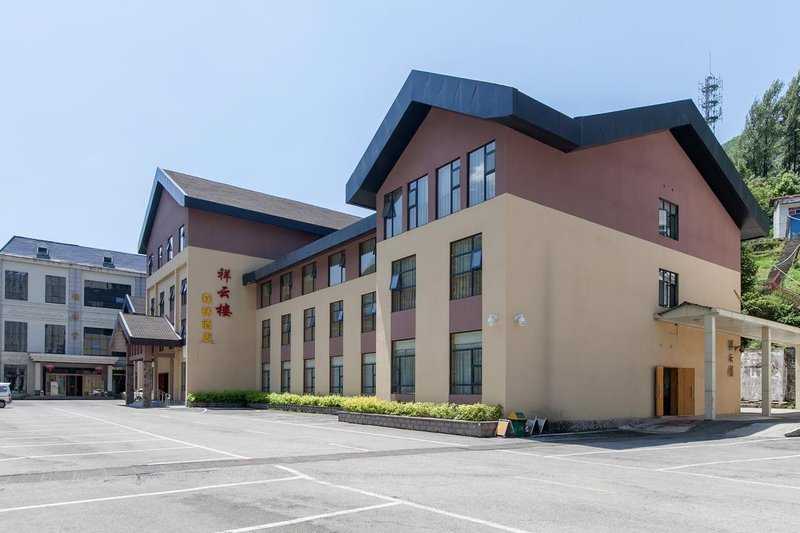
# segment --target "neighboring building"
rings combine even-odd
[[[3,292],[0,301],[0,375],[3,381],[11,382],[15,396],[35,395],[80,397],[101,394],[119,394],[125,389],[124,352],[115,352],[111,345],[111,335],[117,315],[127,295],[144,296],[145,258],[139,255],[15,236],[0,251]]]
[[[774,208],[773,217],[773,238],[782,239],[800,237],[800,195],[791,195],[771,199],[771,202]]]

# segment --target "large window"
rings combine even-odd
[[[376,292],[370,292],[372,293],[363,294],[361,298],[362,310],[361,329],[362,333],[367,332],[375,331],[376,309]]]
[[[659,306],[668,308],[675,307],[678,302],[678,274],[664,269],[659,269]]]
[[[415,390],[415,342],[412,338],[411,340],[396,341],[392,343],[392,375],[391,392],[394,394],[414,394]]]
[[[261,298],[260,305],[261,308],[269,306],[271,304],[272,282],[268,281],[261,285],[260,289],[260,294]]]
[[[410,256],[392,263],[392,274],[390,284],[390,289],[392,292],[392,312],[411,309],[415,308],[416,263],[415,256]]]
[[[302,269],[302,294],[309,294],[315,290],[316,268],[316,262],[304,266]]]
[[[151,298],[150,300],[150,304],[149,308],[150,312],[150,316],[154,316],[155,314],[155,298]]]
[[[469,154],[469,192],[468,205],[472,206],[495,197],[495,142],[491,142]]]
[[[264,349],[270,348],[271,334],[271,324],[270,319],[265,319],[267,320],[262,320],[262,339],[261,348]]]
[[[365,395],[374,395],[376,392],[376,380],[375,357],[375,353],[364,353],[362,356],[362,385],[361,392]]]
[[[315,359],[305,359],[304,362],[303,390],[304,394],[315,394]]]
[[[262,363],[262,392],[270,393],[270,363]]]
[[[291,361],[281,361],[281,393],[290,392],[291,384]]]
[[[664,199],[659,199],[659,208],[658,212],[659,218],[659,233],[673,239],[678,240],[678,206]]]
[[[333,286],[344,282],[346,279],[345,252],[341,250],[340,252],[330,255],[328,260],[329,266],[328,286]]]
[[[360,266],[359,275],[361,276],[373,273],[376,271],[376,240],[374,238],[363,242],[359,244],[360,258]]]
[[[84,327],[84,355],[111,355],[110,342],[113,330],[109,329]]]
[[[179,229],[179,235],[178,252],[180,252],[184,250],[186,246],[186,237],[185,226],[181,225]]]
[[[290,345],[291,339],[291,314],[281,315],[281,345]]]
[[[46,275],[45,278],[45,303],[66,304],[66,277]]]
[[[481,394],[482,390],[482,335],[481,331],[451,334],[450,394],[467,395]]]
[[[159,294],[159,316],[164,316],[165,314],[165,294],[162,290]]]
[[[25,322],[6,321],[4,325],[4,350],[11,352],[27,352],[27,323]]]
[[[167,261],[172,260],[174,256],[174,241],[173,236],[170,236],[167,241]]]
[[[5,273],[5,298],[11,300],[15,300],[28,301],[28,273],[7,270]]]
[[[188,290],[188,283],[186,278],[181,280],[180,298],[180,302],[183,307],[187,304]]]
[[[314,341],[315,337],[315,308],[309,308],[304,310],[304,342]]]
[[[344,317],[343,312],[343,302],[342,300],[330,303],[330,338],[341,337],[343,334],[343,321]]]
[[[408,228],[409,230],[428,223],[428,175],[408,183]]]
[[[280,277],[280,301],[282,302],[290,299],[292,290],[292,273],[290,272],[285,274]]]
[[[402,189],[400,188],[385,195],[384,200],[383,212],[384,224],[384,240],[400,234],[403,226],[402,219],[403,208],[402,205]]]
[[[343,394],[343,356],[335,356],[330,358],[330,394]]]
[[[65,354],[66,332],[66,327],[62,325],[45,324],[45,353],[52,354]]]
[[[480,234],[451,243],[451,257],[450,261],[451,279],[451,299],[458,299],[482,294],[482,235]]]
[[[460,180],[460,160],[456,160],[437,170],[437,217],[441,218],[459,211],[461,207]]]
[[[9,383],[11,392],[21,393],[23,394],[27,392],[26,383],[26,375],[27,365],[14,365],[6,363],[4,366],[3,378],[3,382]]]
[[[86,280],[84,283],[84,306],[105,308],[119,310],[122,306],[125,300],[125,296],[131,294],[131,285]]]

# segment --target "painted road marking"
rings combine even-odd
[[[513,476],[517,479],[532,481],[549,484],[570,488],[579,489],[610,494],[615,494],[615,492],[613,491],[591,487],[571,484],[538,478],[529,477],[523,476]]]
[[[756,444],[767,441],[781,440],[785,440],[785,437],[777,437],[773,438],[755,439],[731,442],[684,445],[648,446],[624,449],[608,450],[596,450],[590,451],[550,455],[546,457],[558,458],[559,457],[567,457],[587,455],[610,454],[649,451],[664,451],[684,449],[708,447],[729,446],[748,444]]]
[[[119,441],[90,441],[75,443],[77,442],[67,442],[39,444],[28,444],[6,445],[1,445],[0,449],[15,448],[41,447],[64,446],[74,446],[84,444],[89,444],[93,445],[102,444],[130,443],[141,442],[149,442],[161,440],[162,439],[150,438],[148,439],[127,440]]]
[[[725,464],[729,464],[775,460],[796,458],[800,457],[800,454],[793,454],[795,455],[790,455],[766,457],[730,460],[719,461],[689,464],[653,469],[655,471],[672,471],[687,468]]]
[[[402,505],[402,502],[389,502],[385,503],[363,507],[332,512],[300,518],[240,528],[236,529],[227,530],[223,533],[242,533],[302,523],[327,518],[357,513],[394,506]]]
[[[113,433],[98,433],[75,435],[68,435],[64,436],[54,435],[39,436],[17,437],[0,438],[0,442],[5,442],[11,440],[21,440],[42,439],[63,438],[86,437],[91,437],[128,435],[139,434],[136,432],[117,432]]]
[[[32,456],[22,456],[0,459],[0,462],[4,462],[17,460],[62,457],[71,457],[97,455],[119,454],[134,453],[138,453],[154,451],[186,449],[193,448],[190,446],[182,446],[178,447],[154,448],[149,449],[112,451],[60,454],[36,455]]]
[[[362,448],[349,446],[335,443],[328,443],[329,445],[358,451],[362,452],[366,452],[370,451],[370,450]]]
[[[250,430],[244,430],[244,432],[245,432],[262,435],[270,435],[270,433],[258,431]]]

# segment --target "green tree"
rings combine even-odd
[[[770,176],[779,159],[782,136],[782,120],[783,110],[781,94],[784,84],[781,80],[775,80],[760,99],[755,100],[748,113],[744,129],[738,144],[739,158],[749,176],[764,177]]]
[[[783,154],[782,161],[782,166],[783,170],[795,173],[800,173],[800,71],[790,82],[784,95],[781,100],[782,113],[783,117],[783,131],[784,131],[782,147]]]
[[[746,242],[741,244],[741,292],[742,298],[746,298],[753,292],[756,287],[756,278],[758,266],[755,260],[753,247],[752,243]]]

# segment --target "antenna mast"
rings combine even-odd
[[[709,53],[709,74],[698,84],[700,109],[708,126],[713,130],[715,130],[716,123],[722,119],[722,77],[714,75],[711,71],[711,56]]]

